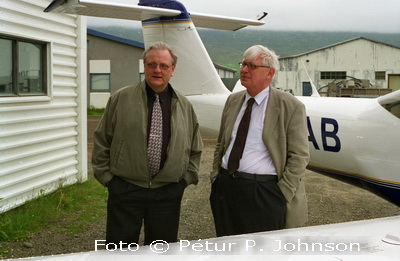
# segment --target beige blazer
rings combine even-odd
[[[303,179],[309,159],[308,137],[305,108],[304,104],[290,94],[269,87],[270,91],[264,123],[263,136],[263,142],[269,151],[278,175],[278,185],[287,201],[287,213],[285,223],[285,228],[290,228],[302,226],[308,219],[307,201]],[[222,114],[220,131],[214,157],[213,171],[211,173],[211,180],[219,174],[222,158],[229,144],[233,127],[236,119],[246,95],[246,91],[241,91],[230,95],[227,100]]]

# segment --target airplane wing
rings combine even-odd
[[[387,94],[383,96],[377,97],[379,104],[384,105],[396,103],[399,103],[400,101],[400,90],[397,90],[397,91]]]
[[[63,13],[108,18],[134,20],[140,21],[157,17],[172,17],[180,15],[182,11],[155,7],[142,6],[132,3],[132,4],[113,2],[105,2],[94,0],[55,0],[43,11],[50,12]],[[263,25],[265,22],[259,21],[267,15],[264,13],[256,19],[245,19],[230,17],[208,15],[197,13],[191,13],[190,15],[192,20],[196,27],[201,27],[213,29],[229,30],[236,31],[249,25],[256,26]]]
[[[105,246],[105,240],[95,240],[96,251],[48,256],[23,258],[17,260],[67,261],[71,260],[80,261],[92,260],[101,261],[106,261],[113,259],[125,261],[134,259],[138,261],[157,260],[174,260],[178,261],[191,259],[208,261],[215,260],[221,261],[228,260],[234,261],[241,260],[263,261],[267,259],[276,260],[376,260],[398,260],[400,243],[400,236],[397,228],[400,220],[400,216],[390,217],[370,220],[366,220],[317,226],[280,230],[207,239],[203,240],[182,240],[178,242],[169,244],[160,240],[154,241],[150,246],[141,246],[133,244],[124,244],[125,249],[118,245],[110,243],[109,250],[97,250],[97,246]]]
[[[176,16],[182,13],[177,10],[157,8],[144,6],[139,6],[136,4],[109,2],[104,2],[93,0],[54,0],[43,12],[51,12],[72,14],[89,16],[109,18],[133,20],[139,20],[137,21],[163,16]]]
[[[257,18],[257,20],[249,19],[241,19],[229,17],[221,16],[215,16],[206,14],[196,13],[191,12],[190,15],[191,18],[196,27],[200,27],[212,29],[217,29],[235,31],[243,28],[249,25],[256,26],[264,25],[265,23],[259,20],[263,19],[268,13],[264,13]]]

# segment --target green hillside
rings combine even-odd
[[[215,30],[199,29],[198,31],[203,42],[213,61],[218,64],[233,68],[238,69],[238,62],[241,61],[243,52],[252,45],[257,44],[265,45],[276,52],[280,57],[284,57],[299,54],[324,47],[358,37],[362,37],[400,47],[400,34],[392,34],[349,32],[319,32],[297,31],[275,31],[255,30],[247,29],[234,32]],[[138,28],[112,27],[92,27],[92,29],[117,36],[141,42],[143,42],[142,30]]]

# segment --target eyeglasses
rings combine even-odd
[[[241,69],[242,69],[247,66],[249,68],[247,69],[254,70],[259,67],[270,68],[271,68],[270,66],[258,65],[256,65],[252,63],[243,62],[239,62],[239,65]]]
[[[167,70],[174,65],[159,64],[155,63],[146,63],[146,64],[149,68],[154,69],[158,67],[162,70]]]

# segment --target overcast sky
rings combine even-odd
[[[184,4],[189,12],[203,13],[244,18],[254,18],[258,13],[267,12],[268,16],[263,20],[267,23],[260,29],[277,30],[320,31],[352,31],[371,32],[394,33],[400,33],[400,0],[273,0],[192,0],[181,0],[180,2]],[[87,25],[100,24],[129,24],[125,21],[108,19],[105,21],[99,21],[99,19],[90,18]],[[100,1],[134,3],[137,4],[140,0],[98,0]],[[136,22],[131,24],[139,25],[141,23]]]

